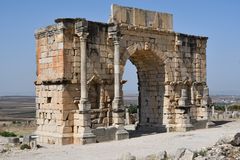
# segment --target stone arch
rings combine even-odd
[[[128,46],[121,46],[120,51],[120,53],[122,53],[120,60],[122,67],[121,73],[123,73],[123,69],[126,64],[127,61],[131,55],[132,55],[138,51],[149,51],[156,55],[159,59],[163,62],[166,75],[165,78],[165,82],[169,82],[174,81],[174,68],[172,61],[172,53],[162,51],[160,45],[151,43],[149,42],[134,42],[134,43]]]
[[[159,52],[153,44],[146,42],[145,43],[141,42],[137,42],[129,46],[124,49],[122,47],[122,52],[121,61],[123,66],[125,66],[127,60],[131,60],[132,64],[136,66],[138,79],[139,101],[140,116],[140,126],[155,126],[159,128],[162,125],[163,121],[164,93],[165,95],[165,59],[163,59],[163,53]],[[122,76],[124,71],[124,67],[122,67],[121,76]]]
[[[37,47],[37,64],[36,97],[39,105],[37,110],[42,116],[37,117],[37,132],[40,142],[52,142],[60,144],[79,143],[83,144],[108,140],[129,138],[127,133],[122,126],[124,123],[124,108],[122,104],[121,89],[122,82],[121,78],[127,58],[130,59],[138,68],[138,73],[140,82],[140,100],[143,108],[141,124],[160,125],[164,124],[168,131],[185,131],[192,128],[192,124],[196,127],[207,125],[207,108],[209,95],[206,83],[206,57],[207,37],[184,34],[174,32],[172,28],[172,15],[164,13],[159,13],[156,19],[155,12],[134,8],[113,5],[111,18],[109,23],[95,22],[89,21],[83,18],[60,18],[55,20],[56,24],[43,28],[39,29],[35,35]],[[101,129],[93,133],[92,129],[96,129],[104,124],[107,126],[113,125],[108,129],[99,128]],[[52,100],[44,95],[55,95]],[[164,108],[164,114],[161,115],[162,108]],[[184,84],[185,79],[189,84]],[[183,112],[190,109],[189,113]],[[88,104],[92,101],[92,106]]]

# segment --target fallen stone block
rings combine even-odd
[[[237,133],[234,137],[232,141],[231,142],[232,145],[235,146],[240,146],[240,133]]]
[[[8,139],[8,143],[14,144],[18,144],[19,142],[19,138],[17,137],[9,137]]]

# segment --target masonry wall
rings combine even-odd
[[[38,127],[37,132],[40,136],[40,142],[46,143],[59,144],[66,143],[66,144],[74,142],[74,135],[78,134],[79,130],[78,130],[82,120],[78,117],[78,102],[80,98],[80,44],[79,37],[75,34],[78,21],[68,19],[64,20],[58,19],[57,24],[41,29],[35,34],[37,50],[37,69],[36,92],[37,121]],[[92,128],[105,126],[109,126],[112,124],[111,109],[111,105],[113,97],[113,47],[107,44],[107,24],[88,22],[88,32],[89,32],[87,44],[87,68],[88,66],[87,74],[89,94],[89,99],[92,108],[91,113],[91,124]]]
[[[66,68],[67,64],[66,58],[64,50],[64,29],[63,25],[59,24],[40,29],[36,35],[37,55],[37,69],[36,92],[37,122],[38,126],[37,133],[41,135],[40,140],[41,142],[54,144],[57,143],[66,143],[63,141],[72,141],[72,135],[73,121],[65,121],[69,115],[72,108],[76,108],[72,103],[73,97],[68,95],[66,89],[66,83],[67,81],[65,73]]]
[[[112,111],[112,103],[114,96],[114,44],[109,34],[112,29],[116,30],[120,45],[120,78],[123,75],[126,62],[128,59],[136,66],[138,75],[139,87],[140,125],[145,126],[154,126],[160,128],[167,128],[168,131],[185,131],[201,124],[206,124],[207,118],[208,90],[206,82],[206,49],[207,37],[202,37],[176,33],[172,31],[172,15],[168,14],[162,14],[135,9],[129,11],[128,8],[122,9],[117,8],[113,9],[114,14],[109,24],[88,21],[80,18],[74,19],[57,19],[55,25],[40,29],[35,33],[36,43],[37,74],[36,87],[37,129],[36,133],[40,136],[40,142],[54,144],[65,144],[78,143],[78,138],[83,125],[88,124],[96,135],[99,142],[102,141],[112,140],[115,138],[116,128],[105,128],[113,125]],[[91,105],[90,117],[91,121],[86,121],[81,115],[78,107],[80,96],[80,89],[81,54],[79,30],[82,30],[83,23],[86,28],[84,32],[88,33],[87,40],[87,81],[88,99]],[[136,20],[137,14],[142,14],[145,16]],[[115,16],[119,11],[121,16]],[[164,26],[159,21],[166,22]],[[122,90],[123,81],[121,82],[121,94]],[[109,135],[109,137],[104,137],[104,134]],[[130,19],[126,17],[130,15]]]
[[[168,126],[169,130],[183,130],[180,128],[193,128],[200,121],[206,122],[207,118],[207,106],[202,104],[204,97],[208,97],[208,89],[206,83],[206,46],[207,38],[171,32],[163,32],[149,29],[121,26],[122,39],[121,43],[122,48],[121,52],[123,53],[121,58],[123,67],[125,64],[126,60],[130,59],[133,64],[137,67],[139,83],[140,113],[140,124],[159,125],[163,125]],[[185,107],[179,107],[179,102],[182,95],[181,90],[183,89],[187,91]],[[148,69],[150,65],[153,69]],[[146,54],[140,54],[144,52]]]

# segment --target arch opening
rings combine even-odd
[[[165,87],[164,83],[165,79],[165,73],[164,64],[162,60],[153,52],[149,50],[137,50],[127,58],[136,67],[138,80],[138,93],[139,118],[139,126],[149,126],[158,127],[162,126],[163,122],[163,113],[164,99]]]
[[[135,65],[128,59],[125,66],[125,70],[123,74],[123,81],[124,79],[126,83],[122,85],[123,95],[124,106],[126,107],[125,123],[126,125],[133,124],[137,123],[139,119],[139,113],[138,90],[138,82],[137,69]]]

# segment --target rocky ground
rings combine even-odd
[[[139,158],[135,156],[128,152],[122,155],[118,160],[240,160],[240,133],[238,133],[233,137],[226,137],[219,140],[215,145],[208,147],[199,149],[201,150],[196,150],[194,151],[190,149],[186,148],[179,148],[176,152],[175,154],[170,154],[166,152],[168,151],[163,151],[156,154],[151,154],[145,157]]]
[[[214,128],[197,130],[188,132],[162,133],[139,137],[126,140],[92,144],[83,146],[79,145],[68,145],[64,146],[48,145],[44,145],[42,148],[30,150],[20,150],[19,147],[14,147],[8,146],[8,150],[4,150],[0,155],[0,159],[7,160],[50,160],[54,159],[63,160],[67,159],[75,160],[79,159],[94,160],[118,160],[116,159],[125,160],[133,159],[145,160],[170,159],[175,159],[186,160],[191,159],[202,160],[206,159],[213,160],[231,160],[240,159],[240,147],[232,145],[232,139],[236,133],[240,132],[240,121],[235,121],[220,125]],[[4,148],[6,146],[1,145],[0,150]]]

